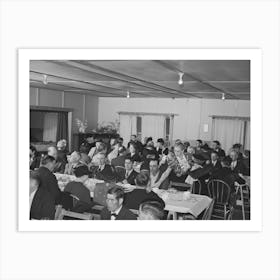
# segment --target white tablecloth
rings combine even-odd
[[[165,205],[165,210],[180,213],[189,213],[196,217],[204,211],[210,204],[212,200],[210,197],[204,195],[190,194],[186,194],[186,192],[180,192],[172,193],[168,191],[164,190],[153,190],[165,201],[166,207]]]

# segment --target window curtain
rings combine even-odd
[[[154,142],[159,138],[164,138],[164,129],[165,125],[164,124],[165,120],[165,116],[155,115],[144,115],[142,118],[142,133],[143,139],[146,137],[153,137]]]
[[[120,134],[121,136],[124,140],[124,145],[127,146],[132,134],[136,134],[136,116],[125,114],[120,114]]]
[[[251,133],[250,125],[250,121],[247,121],[246,123],[245,136],[245,140],[244,149],[249,150],[250,150],[250,131]]]
[[[242,120],[234,119],[230,119],[214,118],[213,121],[213,140],[217,140],[221,142],[222,147],[225,151],[227,154],[233,144],[238,143],[242,143],[240,144],[244,145],[244,136],[245,122]]]
[[[43,141],[49,142],[47,141],[56,142],[57,136],[58,115],[58,114],[59,113],[46,113],[44,117],[44,124],[43,137]]]
[[[57,128],[56,140],[58,141],[62,139],[65,139],[67,142],[68,144],[68,113],[66,112],[60,112],[62,113],[58,113]]]

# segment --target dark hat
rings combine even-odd
[[[90,175],[90,172],[87,166],[83,165],[81,165],[74,169],[74,173],[77,178],[78,176],[78,178],[83,176],[86,175]]]
[[[193,154],[193,160],[197,163],[201,163],[202,164],[205,160],[205,159],[202,155],[198,154]]]
[[[125,146],[124,148],[123,146],[119,148],[118,153],[120,154],[126,152]]]

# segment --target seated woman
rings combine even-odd
[[[30,146],[30,160],[29,162],[30,166],[30,170],[33,170],[39,168],[40,164],[40,161],[41,159],[35,147],[31,145]]]
[[[137,149],[137,145],[133,142],[131,142],[129,146],[129,154],[128,152],[127,157],[131,158],[132,162],[141,162],[141,158]]]
[[[53,220],[55,216],[55,203],[54,199],[49,192],[45,189],[40,187],[41,183],[41,181],[39,175],[34,171],[30,171],[30,189],[29,193],[30,213],[30,219],[37,219],[39,220],[44,219],[48,219]]]
[[[185,180],[187,176],[187,171],[189,170],[191,166],[190,167],[189,161],[187,157],[184,153],[184,146],[182,143],[178,142],[174,147],[174,158],[170,160],[174,162],[174,164],[172,164],[173,169],[170,175],[170,181],[179,182],[183,183]]]
[[[75,151],[67,158],[68,162],[65,167],[65,171],[64,174],[70,175],[74,175],[74,169],[81,165],[80,161],[81,159],[81,154],[79,152]]]

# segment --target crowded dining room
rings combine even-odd
[[[30,109],[30,167],[29,214],[30,220],[181,220],[235,220],[250,220],[250,60],[31,60],[29,69]]]

